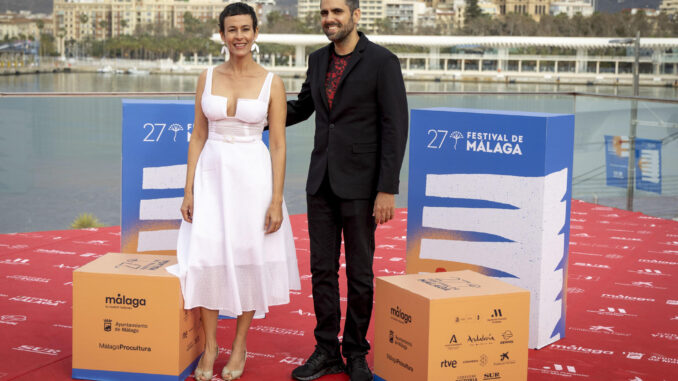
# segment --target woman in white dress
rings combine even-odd
[[[196,380],[211,380],[218,351],[216,332],[219,313],[237,317],[236,330],[230,357],[221,374],[225,380],[238,379],[243,372],[247,355],[246,348],[247,331],[255,314],[266,314],[269,306],[289,303],[289,289],[301,289],[291,228],[283,199],[286,149],[285,136],[286,101],[284,86],[280,78],[268,72],[253,60],[251,50],[258,33],[256,14],[250,6],[243,3],[235,3],[227,6],[219,17],[220,34],[230,57],[225,63],[207,70],[200,75],[196,91],[194,127],[189,145],[185,194],[181,209],[183,219],[179,234],[177,249],[178,264],[168,270],[180,278],[185,308],[201,307],[201,315],[206,339],[205,350],[195,371]],[[268,124],[270,153],[262,141],[261,133]]]

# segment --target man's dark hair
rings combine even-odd
[[[355,9],[359,8],[359,0],[345,0],[346,3],[351,13],[352,14]]]
[[[243,15],[250,15],[252,19],[253,25],[253,29],[257,29],[257,18],[256,14],[254,10],[250,5],[240,2],[236,3],[232,3],[226,6],[219,16],[219,28],[220,32],[224,33],[225,29],[225,18],[230,16]],[[347,4],[350,1],[354,1],[357,3],[358,0],[346,0]]]

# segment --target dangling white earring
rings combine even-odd
[[[227,62],[230,56],[229,49],[228,51],[226,44],[222,45],[221,54],[224,55],[225,62],[226,60]]]
[[[259,52],[259,47],[257,43],[256,42],[252,44],[251,50],[253,53],[254,55],[254,53],[259,54],[260,50]]]

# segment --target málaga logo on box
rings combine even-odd
[[[119,293],[118,293],[116,297],[109,296],[105,297],[105,304],[111,304],[116,306],[129,307],[137,308],[141,306],[146,306],[146,299],[142,298],[131,298]]]
[[[392,319],[393,319],[403,324],[408,324],[412,322],[412,315],[408,314],[401,310],[399,306],[395,306],[397,307],[391,307],[390,312]]]

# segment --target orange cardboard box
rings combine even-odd
[[[80,379],[105,380],[126,380],[145,379],[162,380],[183,380],[191,374],[204,347],[204,339],[198,310],[184,310],[179,280],[164,269],[176,263],[176,257],[163,255],[109,253],[74,271],[73,276],[73,344],[72,377]]]
[[[469,270],[455,272],[429,273],[382,277],[377,278],[375,294],[375,333],[374,342],[375,380],[400,381],[410,380],[453,381],[519,381],[527,379],[528,342],[529,334],[529,291]]]

